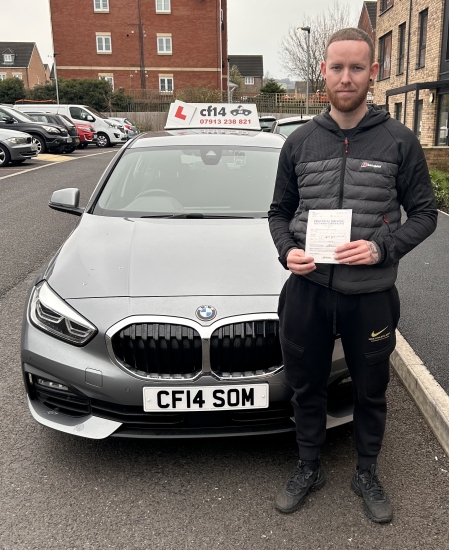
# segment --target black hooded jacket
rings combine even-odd
[[[300,127],[288,137],[281,152],[272,204],[269,213],[270,230],[282,264],[286,267],[286,255],[291,248],[305,249],[305,239],[309,209],[353,209],[351,241],[359,240],[376,241],[382,254],[378,264],[357,266],[318,264],[316,270],[305,276],[309,280],[347,294],[383,291],[394,285],[397,275],[398,261],[431,234],[436,228],[437,210],[425,156],[415,135],[406,127],[377,106],[369,106],[366,116],[361,120],[348,139],[327,111]],[[401,226],[401,204],[407,214],[407,221]]]

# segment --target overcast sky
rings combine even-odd
[[[228,54],[258,54],[264,56],[264,71],[277,78],[282,78],[287,76],[279,65],[278,56],[280,42],[287,33],[290,26],[301,26],[305,14],[312,17],[325,10],[330,0],[228,0]],[[0,41],[31,41],[37,43],[43,62],[51,64],[52,44],[49,11],[49,0],[0,0]],[[341,0],[342,4],[349,5],[356,24],[363,5],[363,0]]]

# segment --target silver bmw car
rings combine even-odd
[[[94,439],[110,437],[162,438],[236,436],[294,431],[289,389],[284,377],[277,312],[278,295],[289,273],[280,265],[268,228],[267,211],[271,202],[279,154],[284,141],[281,136],[257,131],[197,129],[140,134],[119,151],[102,176],[85,209],[79,207],[79,190],[71,188],[54,192],[49,205],[54,209],[80,216],[78,225],[31,288],[24,315],[21,357],[29,408],[36,421],[53,429]],[[328,389],[328,428],[352,420],[352,386],[339,339],[336,343]]]

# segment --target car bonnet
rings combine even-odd
[[[273,244],[266,219],[135,219],[97,216],[84,214],[77,227],[65,243],[47,271],[45,276],[54,290],[63,298],[163,296],[246,295],[278,295],[287,274],[278,261],[276,250]]]

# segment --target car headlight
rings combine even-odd
[[[86,126],[78,126],[79,129],[83,131],[91,132],[94,130],[90,127]]]
[[[49,133],[57,134],[61,133],[60,130],[54,127],[48,126],[43,125],[42,127]]]
[[[29,311],[30,320],[36,327],[58,338],[79,346],[86,344],[97,332],[96,327],[78,313],[53,291],[47,282],[41,282],[33,290],[30,302]]]
[[[23,137],[14,137],[6,139],[9,143],[16,144],[26,144],[27,142],[27,138]]]

